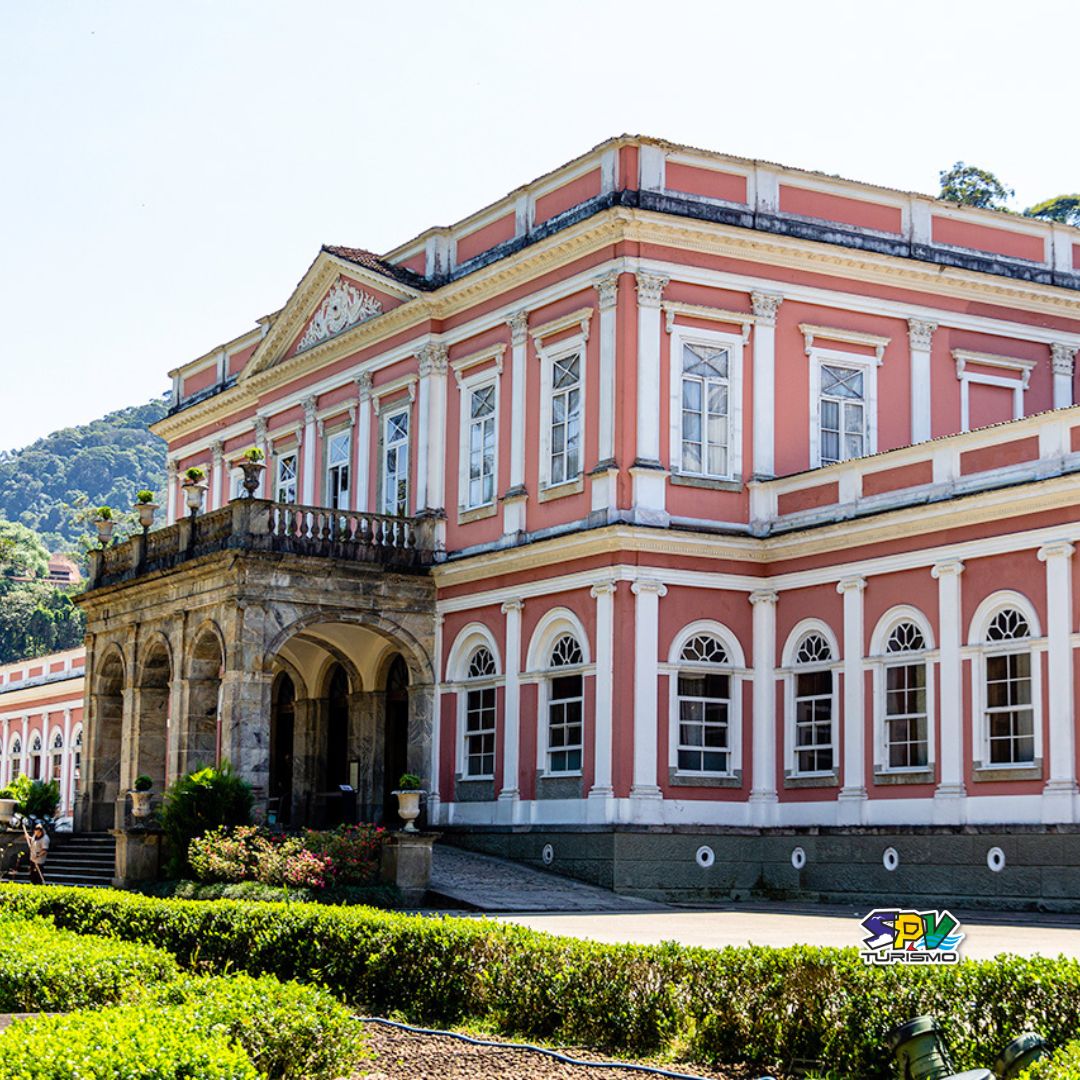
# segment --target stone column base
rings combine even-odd
[[[115,872],[112,884],[114,888],[125,889],[141,883],[157,880],[160,872],[163,834],[161,830],[153,828],[110,829],[116,841]]]
[[[383,846],[381,857],[381,879],[384,883],[394,885],[401,893],[406,904],[413,906],[420,905],[430,885],[432,864],[432,846],[441,834],[430,832],[408,833],[401,831],[390,834]]]

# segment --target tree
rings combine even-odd
[[[1013,190],[1004,186],[994,174],[958,160],[950,169],[942,170],[939,175],[941,185],[940,198],[961,205],[994,210],[1005,210],[1006,202],[1015,194]]]
[[[18,523],[0,520],[0,574],[10,577],[43,578],[48,572],[49,551],[34,531]]]
[[[1080,227],[1080,194],[1058,195],[1026,209],[1023,215]]]

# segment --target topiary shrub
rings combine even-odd
[[[220,826],[250,825],[253,801],[251,786],[235,773],[228,761],[223,761],[219,768],[207,767],[179,778],[166,792],[160,816],[169,851],[168,873],[173,877],[191,877],[192,872],[188,859],[188,851],[191,841]]]

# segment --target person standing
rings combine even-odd
[[[42,823],[35,824],[32,835],[28,833],[24,822],[23,829],[29,851],[29,874],[31,884],[45,885],[42,869],[47,857],[50,841]]]

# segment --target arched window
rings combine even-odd
[[[12,740],[9,753],[11,761],[10,770],[9,782],[13,782],[22,773],[22,746],[21,739],[16,735]]]
[[[987,626],[985,638],[988,647],[984,657],[984,688],[983,721],[986,755],[983,762],[995,766],[1028,765],[1035,763],[1035,714],[1033,694],[1031,632],[1027,618],[1020,610],[1010,607],[998,611]]]
[[[722,642],[712,634],[697,634],[686,643],[681,652],[677,677],[677,704],[679,720],[677,767],[679,772],[729,774],[731,770],[731,749],[729,725],[731,697],[730,659]]]
[[[71,788],[72,806],[76,804],[79,791],[79,784],[81,776],[81,759],[83,743],[83,733],[81,727],[76,730],[73,740],[72,775],[71,780]]]
[[[575,774],[581,772],[583,740],[583,674],[572,669],[583,664],[584,659],[581,646],[572,634],[564,634],[555,641],[548,664],[554,673],[551,678],[548,701],[548,751],[547,772],[554,774]]]
[[[43,762],[44,758],[42,740],[40,734],[35,734],[32,739],[30,749],[30,759],[31,779],[36,780],[43,779]]]
[[[900,770],[926,767],[929,761],[928,746],[927,664],[922,655],[927,646],[922,631],[913,621],[904,620],[894,627],[885,644],[886,661],[884,669],[884,728],[886,768]]]
[[[63,736],[60,731],[56,731],[53,737],[50,749],[50,761],[49,778],[59,783],[62,776],[62,766],[64,746]]]
[[[496,705],[496,686],[490,682],[496,675],[497,669],[493,655],[487,647],[481,646],[475,650],[470,658],[467,671],[467,681],[485,685],[469,685],[465,694],[464,774],[466,779],[488,779],[494,777],[495,767]]]
[[[801,639],[795,653],[794,700],[794,761],[796,774],[812,774],[832,772],[836,765],[834,676],[830,666],[834,659],[831,645],[821,633],[812,630]]]

